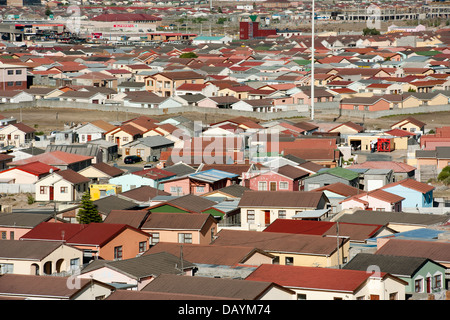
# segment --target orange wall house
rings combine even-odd
[[[382,99],[373,99],[373,97],[362,97],[360,98],[348,99],[344,99],[341,101],[340,108],[346,110],[372,111],[376,111],[389,110],[390,108],[390,104],[388,100]]]

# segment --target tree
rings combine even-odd
[[[96,207],[90,198],[90,193],[88,189],[83,195],[81,201],[81,206],[78,212],[77,219],[80,224],[88,224],[92,222],[102,222],[102,219]]]
[[[48,17],[53,14],[53,13],[49,7],[47,6],[45,11],[45,15]]]
[[[437,178],[439,182],[440,181],[442,182],[446,185],[449,185],[450,183],[450,166],[445,166],[439,174]]]
[[[369,35],[380,35],[380,31],[375,28],[369,28],[367,27],[363,29],[363,34],[364,36]]]
[[[199,57],[195,54],[197,53],[192,52],[187,52],[182,54],[178,57],[181,58],[196,58]]]

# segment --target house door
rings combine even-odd
[[[91,141],[92,137],[92,135],[87,135],[87,141]]]
[[[277,187],[276,189],[277,183],[275,182],[270,182],[270,191],[276,191]]]
[[[427,293],[431,293],[431,277],[427,277],[426,279],[426,283]]]
[[[49,200],[52,201],[54,200],[54,188],[55,187],[51,186],[49,188]]]
[[[119,148],[120,146],[120,138],[118,137],[116,137],[116,143],[118,146]]]
[[[370,295],[370,300],[379,300],[379,295]]]
[[[266,226],[270,224],[270,212],[269,210],[265,210],[264,212],[265,216],[265,224]]]

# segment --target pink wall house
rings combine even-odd
[[[273,171],[265,172],[250,178],[248,183],[245,184],[251,189],[257,191],[303,191],[304,189],[303,178],[309,176],[309,173],[298,168],[289,165],[285,165]]]
[[[402,202],[405,198],[399,196],[379,189],[375,189],[375,190],[368,192],[363,193],[346,199],[340,202],[342,210],[348,209],[359,208],[366,210],[382,211],[391,212],[402,212]]]
[[[198,108],[199,107],[212,108],[217,108],[217,103],[214,101],[208,98],[205,98],[197,103]]]

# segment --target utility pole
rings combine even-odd
[[[314,43],[315,33],[315,0],[312,0],[311,21],[312,25],[311,52],[311,98],[310,96],[311,102],[311,120],[314,120],[314,111],[315,113],[314,106],[314,98],[315,100],[314,93],[314,84],[315,80],[314,75],[314,69],[315,51],[314,46],[315,48],[315,41]]]
[[[338,266],[339,270],[341,268],[340,263],[340,253],[339,255],[340,246],[339,229],[339,225],[337,220],[336,222],[336,231],[337,237],[336,235],[337,241],[337,256]]]

